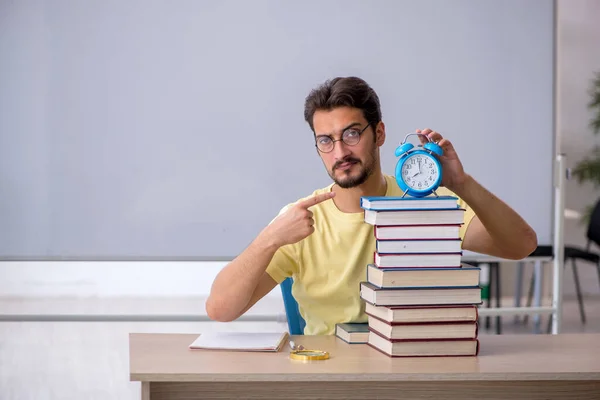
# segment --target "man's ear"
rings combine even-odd
[[[385,142],[386,135],[385,128],[385,124],[381,120],[377,125],[375,132],[375,134],[376,142],[377,146],[382,146]]]

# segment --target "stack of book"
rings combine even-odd
[[[389,356],[468,356],[477,355],[479,351],[478,330],[478,310],[477,305],[481,304],[481,290],[479,284],[479,268],[461,263],[462,245],[459,230],[463,222],[465,210],[459,207],[458,198],[451,196],[432,197],[421,198],[403,197],[363,197],[361,201],[365,222],[373,225],[376,244],[373,262],[367,266],[366,280],[360,284],[360,296],[365,302],[365,310],[368,317],[368,344]]]

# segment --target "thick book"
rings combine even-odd
[[[456,253],[462,251],[462,239],[442,239],[438,240],[426,239],[407,239],[405,240],[376,240],[376,251],[380,254],[416,253]]]
[[[379,306],[418,305],[426,305],[469,304],[473,305],[482,303],[481,290],[480,286],[460,287],[453,286],[443,287],[419,287],[397,288],[380,288],[368,282],[360,282],[360,297],[365,301],[374,305]]]
[[[478,312],[478,307],[475,305],[433,305],[427,306],[423,305],[415,306],[377,306],[365,301],[365,313],[388,322],[414,323],[427,322],[443,322],[466,321],[477,321],[479,317]]]
[[[423,225],[456,224],[464,224],[464,214],[466,210],[462,208],[455,209],[435,209],[413,210],[383,210],[379,211],[373,210],[364,210],[364,221],[369,224],[374,225]]]
[[[337,337],[344,341],[348,343],[353,344],[368,343],[368,338],[369,330],[368,323],[337,323],[335,333]]]
[[[451,209],[458,208],[458,198],[454,196],[430,196],[419,198],[408,196],[403,197],[385,196],[363,196],[360,200],[360,204],[363,209],[374,210],[389,210],[412,209]]]
[[[477,338],[478,332],[478,325],[477,321],[459,322],[432,322],[410,323],[388,322],[377,318],[373,316],[369,316],[368,325],[370,329],[377,332],[382,336],[388,339],[470,339]]]
[[[369,336],[368,345],[379,351],[392,357],[422,357],[475,356],[479,354],[479,339],[430,339],[390,340],[385,338],[376,332],[370,331]]]
[[[382,268],[401,267],[411,267],[415,268],[420,267],[460,267],[462,263],[462,252],[448,253],[391,253],[381,254],[377,252],[374,252],[374,259],[373,263],[377,266]]]
[[[419,239],[430,239],[434,240],[447,239],[460,239],[460,229],[462,224],[433,224],[431,225],[378,225],[374,226],[374,235],[377,240],[396,240]]]
[[[367,265],[367,281],[376,286],[384,288],[399,287],[434,287],[457,286],[475,286],[479,285],[480,279],[480,267],[474,267],[464,263],[461,267],[449,268],[429,268],[425,267],[415,268],[379,268],[373,264]]]

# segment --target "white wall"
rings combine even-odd
[[[0,295],[33,296],[204,296],[208,293],[213,278],[224,263],[131,263],[39,262],[27,263],[5,262],[0,264]],[[558,74],[560,147],[567,155],[568,166],[573,166],[600,138],[594,138],[587,125],[591,115],[586,108],[588,83],[592,76],[592,71],[600,70],[600,0],[558,0],[558,19],[559,27],[558,47],[559,69]],[[567,185],[566,208],[581,210],[600,195],[600,191],[587,186],[582,186],[571,180]],[[578,269],[585,294],[600,294],[597,272],[593,268],[583,265]],[[565,241],[574,244],[585,245],[585,229],[572,220],[566,220]],[[509,296],[513,289],[513,268],[503,268],[503,293]],[[564,295],[571,296],[574,292],[571,271],[568,267],[565,276]],[[279,296],[279,291],[273,290],[269,296]],[[528,143],[525,135],[522,143]]]

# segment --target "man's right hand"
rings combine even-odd
[[[292,206],[274,220],[266,229],[264,233],[268,236],[270,241],[280,247],[289,244],[295,243],[307,237],[314,232],[314,224],[313,213],[308,209],[311,207],[334,197],[336,192],[328,192],[313,196],[307,199],[301,201]]]

